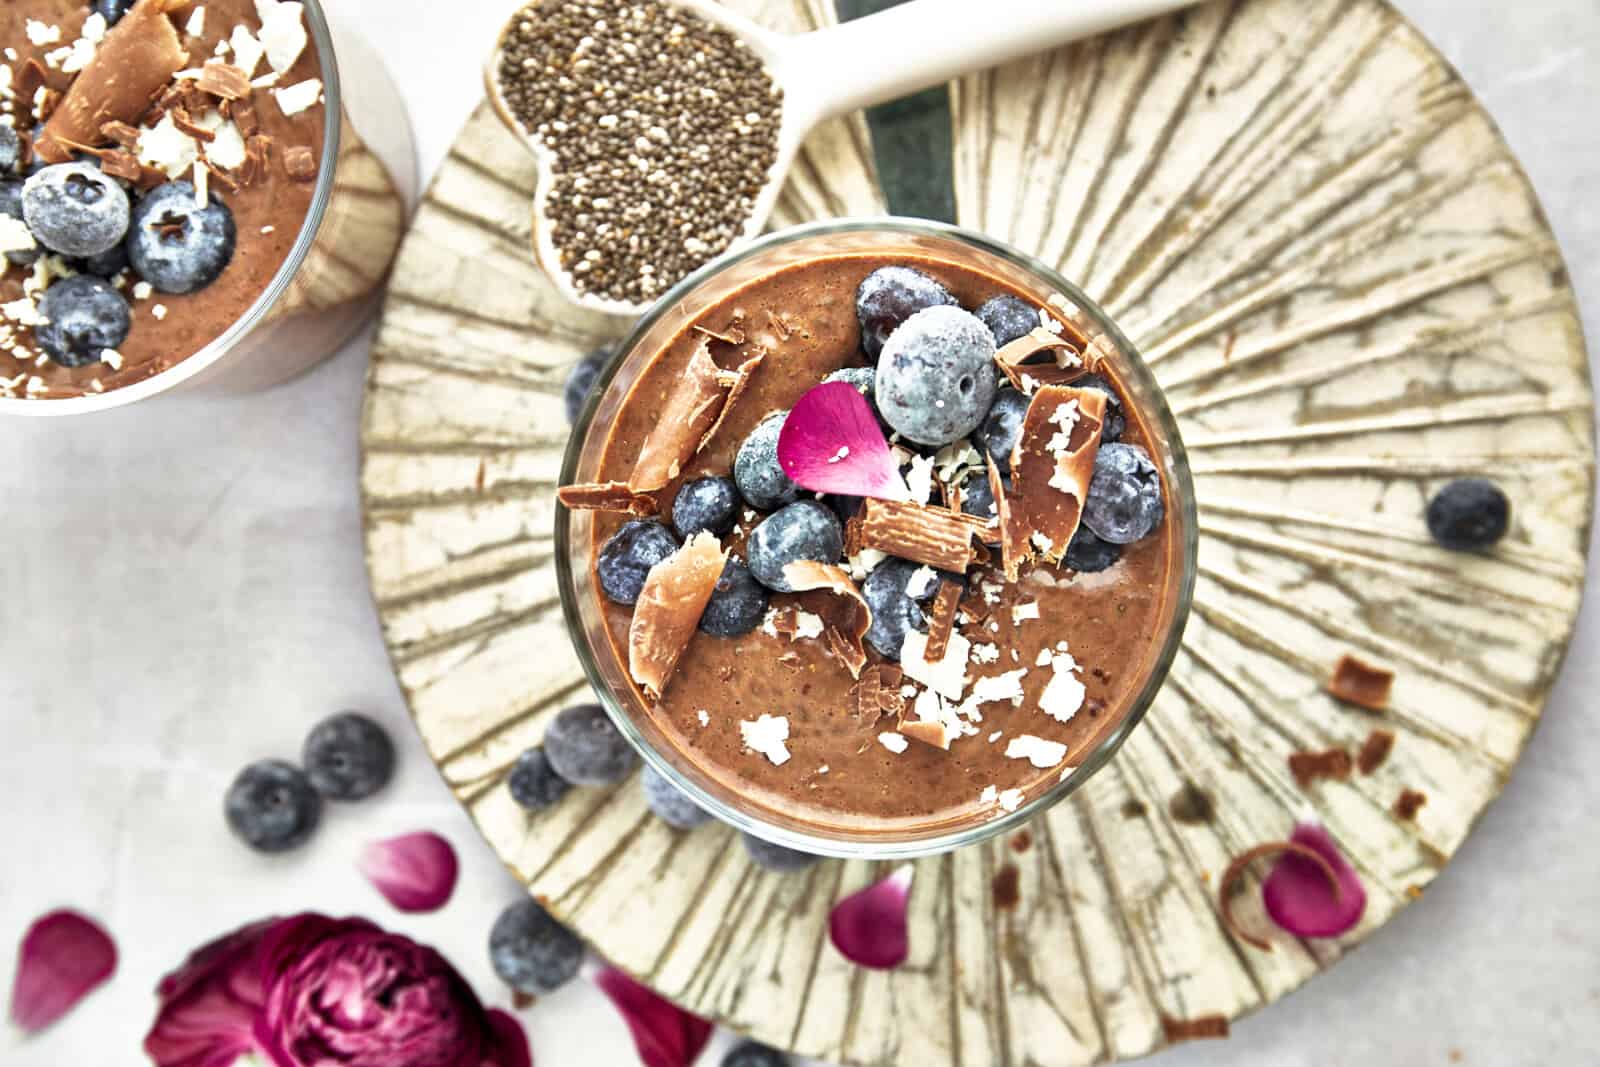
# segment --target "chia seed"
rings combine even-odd
[[[553,155],[553,188],[545,206],[549,234],[564,269],[580,292],[628,303],[646,303],[730,246],[741,234],[776,158],[783,95],[762,62],[736,35],[661,0],[533,0],[518,13],[505,37],[498,75],[502,95],[514,117]]]

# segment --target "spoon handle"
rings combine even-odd
[[[788,94],[785,108],[797,108],[812,122],[876,104],[952,80],[956,77],[1185,7],[1196,0],[912,0],[874,15],[784,40],[781,47],[780,76]]]

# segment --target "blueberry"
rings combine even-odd
[[[72,162],[48,166],[29,178],[24,185],[22,199],[25,220],[39,243],[62,255],[84,257],[96,255],[123,241],[129,231],[131,210],[127,194],[118,183],[88,163]]]
[[[605,367],[616,353],[616,345],[605,345],[590,352],[572,367],[565,382],[563,398],[568,422],[576,424],[588,399]]]
[[[954,307],[932,307],[915,314],[896,331],[884,347],[877,367],[876,392],[879,413],[891,427],[912,441],[934,448],[967,437],[978,427],[994,402],[996,390],[995,347],[993,336],[984,325],[967,311]]]
[[[545,752],[554,771],[571,784],[583,786],[604,786],[619,783],[632,771],[636,760],[636,753],[599,705],[585,704],[566,708],[556,716],[547,730],[544,741]]]
[[[671,531],[661,523],[651,520],[636,520],[626,523],[606,541],[598,554],[596,568],[603,593],[615,603],[629,605],[636,603],[651,568],[675,552],[679,546]]]
[[[309,779],[319,793],[333,800],[352,801],[368,798],[381,790],[393,777],[396,762],[393,744],[385,729],[370,718],[355,712],[344,712],[327,718],[313,728],[304,742],[302,758]]]
[[[530,898],[508,906],[493,924],[489,941],[490,960],[496,974],[515,991],[530,995],[542,995],[555,992],[577,975],[585,955],[584,943],[573,932],[549,915],[538,902]]]
[[[284,852],[299,846],[309,839],[320,822],[322,799],[305,773],[291,764],[278,760],[264,760],[247,766],[232,783],[225,797],[225,816],[230,827],[250,848],[269,853]]]
[[[1024,336],[1041,325],[1038,308],[1009,293],[992,298],[978,307],[974,314],[992,333],[998,346],[1003,346]]]
[[[938,305],[956,306],[958,302],[945,286],[922,272],[907,267],[889,266],[874,271],[863,280],[858,288],[856,300],[857,314],[862,336],[862,349],[871,359],[877,359],[890,335],[917,312]]]
[[[102,15],[105,19],[108,25],[115,25],[132,7],[137,0],[93,0],[93,11]]]
[[[572,786],[555,771],[543,747],[536,747],[526,750],[514,764],[508,779],[508,788],[513,799],[523,808],[536,811],[552,807],[562,799]]]
[[[648,806],[655,815],[670,826],[682,830],[693,829],[712,819],[710,814],[663,776],[647,765],[641,777],[642,789]]]
[[[142,278],[162,293],[185,294],[207,287],[221,275],[232,259],[237,239],[232,211],[213,194],[204,208],[196,206],[196,190],[190,181],[178,180],[160,186],[146,196],[134,210],[128,248],[132,265]]]
[[[997,517],[998,509],[986,471],[980,470],[969,473],[962,485],[961,510],[966,514],[988,520]]]
[[[680,488],[672,506],[672,524],[680,538],[687,540],[698,532],[707,530],[720,537],[730,532],[734,526],[739,506],[737,489],[732,479],[724,477],[706,477],[687,482]]]
[[[1072,383],[1074,387],[1093,389],[1103,393],[1108,397],[1101,437],[1102,443],[1115,443],[1120,441],[1126,429],[1126,419],[1121,398],[1110,381],[1101,375],[1088,375]]]
[[[777,442],[788,413],[781,412],[769,416],[756,426],[741,445],[735,457],[733,472],[739,492],[752,507],[762,510],[772,510],[799,499],[800,487],[786,475],[777,459]]]
[[[769,871],[781,873],[797,872],[815,864],[821,857],[768,842],[744,831],[742,837],[744,846],[750,859],[759,866]]]
[[[14,174],[18,171],[21,160],[21,141],[13,126],[0,125],[0,173],[7,174]]]
[[[827,494],[820,498],[839,518],[842,523],[846,523],[860,513],[863,503],[863,497],[839,494]]]
[[[1094,472],[1083,511],[1082,523],[1101,539],[1119,545],[1135,543],[1153,532],[1165,514],[1158,471],[1146,452],[1137,446],[1114,443],[1102,447],[1096,457]]]
[[[815,501],[800,501],[786,506],[765,519],[751,532],[746,549],[748,566],[757,580],[770,589],[781,592],[792,592],[792,587],[783,575],[784,568],[791,563],[805,559],[834,565],[843,554],[843,531],[841,523],[830,509]]]
[[[35,328],[35,337],[40,347],[58,364],[68,367],[83,367],[99,362],[105,349],[115,349],[127,338],[132,323],[130,310],[124,297],[105,280],[87,275],[78,275],[52,283],[38,303],[39,313],[47,321]]]
[[[767,589],[756,580],[744,562],[729,558],[699,621],[700,630],[715,637],[730,638],[742,636],[751,632],[759,625],[768,607],[769,595]]]
[[[1485,550],[1500,541],[1507,531],[1510,519],[1510,502],[1505,493],[1492,482],[1482,479],[1461,479],[1448,484],[1434,496],[1427,507],[1426,520],[1431,535],[1442,547],[1458,551]]]
[[[861,588],[872,614],[871,624],[865,636],[865,641],[887,659],[899,661],[906,636],[911,630],[926,630],[926,619],[917,599],[908,595],[907,590],[912,576],[920,570],[920,565],[903,559],[889,558],[881,563],[868,575]],[[924,603],[928,595],[924,592]]]
[[[110,280],[128,268],[130,264],[125,243],[120,243],[97,255],[76,260],[73,265],[82,273]]]
[[[25,222],[22,204],[23,182],[15,180],[0,181],[0,213]],[[37,247],[24,251],[12,251],[5,254],[7,260],[15,265],[28,266],[37,261],[42,253]]]
[[[869,402],[874,402],[876,371],[874,367],[846,367],[827,375],[823,380],[824,383],[843,381],[853,385]]]
[[[789,1060],[782,1052],[754,1041],[748,1040],[736,1046],[724,1057],[721,1067],[788,1067]]]
[[[1065,556],[1065,563],[1068,568],[1083,573],[1098,573],[1108,569],[1120,560],[1123,546],[1101,539],[1085,526],[1080,525],[1070,543]]]
[[[1003,475],[1010,475],[1011,454],[1021,435],[1025,418],[1030,402],[1029,398],[1016,390],[1006,389],[999,392],[988,413],[971,439],[974,446],[980,453],[992,457],[999,472]]]

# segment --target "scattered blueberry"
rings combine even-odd
[[[605,345],[590,352],[572,367],[566,380],[563,397],[568,422],[576,424],[588,399],[602,372],[616,352],[616,346]]]
[[[1004,476],[1011,473],[1011,454],[1021,435],[1030,400],[1023,393],[1010,389],[1000,390],[988,413],[971,439],[973,445],[980,453],[993,458],[999,472]]]
[[[995,346],[993,336],[979,320],[961,308],[940,306],[918,312],[897,329],[882,350],[877,369],[876,396],[879,413],[888,425],[910,440],[926,446],[941,446],[970,435],[981,423],[996,398]]]
[[[732,1049],[723,1059],[721,1067],[788,1067],[789,1060],[782,1052],[754,1041],[746,1040]]]
[[[845,381],[852,385],[870,402],[874,402],[876,371],[875,367],[846,367],[827,375],[822,383]]]
[[[863,497],[839,494],[826,494],[820,498],[839,518],[841,522],[847,522],[859,514],[863,504]]]
[[[777,454],[778,439],[788,412],[779,412],[769,416],[756,426],[741,445],[735,457],[733,473],[740,494],[752,507],[762,510],[772,510],[799,499],[800,487],[787,476],[778,461]]]
[[[129,267],[130,263],[125,243],[118,243],[100,254],[76,260],[74,266],[83,273],[110,280]]]
[[[1082,523],[1101,539],[1119,545],[1131,544],[1149,535],[1163,519],[1164,511],[1159,472],[1143,448],[1114,442],[1102,447],[1097,454],[1093,476],[1083,510]]]
[[[682,830],[693,829],[712,819],[710,814],[663,776],[647,765],[641,777],[642,789],[648,806],[655,815],[670,826]]]
[[[836,564],[843,554],[843,527],[831,509],[815,501],[800,501],[784,507],[763,520],[751,533],[746,548],[748,565],[755,578],[768,588],[781,592],[791,592],[792,587],[782,574],[788,564],[802,560]]]
[[[1064,561],[1068,568],[1083,573],[1097,573],[1108,569],[1119,561],[1122,553],[1122,546],[1101,539],[1085,526],[1081,525],[1070,542]]]
[[[22,204],[23,182],[15,180],[0,181],[0,213],[25,222]],[[12,251],[5,254],[7,260],[15,265],[30,266],[40,257],[41,252],[37,247],[26,251]]]
[[[1427,507],[1426,520],[1431,535],[1442,547],[1458,551],[1485,550],[1500,541],[1507,531],[1510,519],[1510,502],[1505,493],[1492,482],[1482,479],[1461,479],[1448,484],[1434,496]]]
[[[1038,308],[1009,293],[992,298],[978,307],[974,314],[992,333],[998,346],[1003,346],[1024,336],[1041,325]]]
[[[749,858],[760,867],[772,872],[789,873],[800,871],[816,863],[821,857],[768,842],[744,831],[741,835]]]
[[[566,708],[556,716],[547,730],[544,740],[545,752],[554,771],[571,784],[585,786],[606,786],[622,781],[634,768],[636,753],[599,705],[585,704]]]
[[[961,509],[964,513],[987,520],[996,518],[998,514],[997,504],[989,482],[987,472],[979,470],[970,472],[962,484]]]
[[[720,537],[731,531],[735,523],[739,507],[739,500],[736,486],[732,479],[724,477],[705,477],[685,483],[679,490],[672,506],[672,524],[681,539],[687,540],[699,531],[709,531]]]
[[[395,752],[389,735],[377,722],[356,712],[344,712],[327,718],[313,728],[304,743],[302,757],[309,779],[318,792],[332,800],[355,801],[372,796],[384,787],[392,778],[395,766]]]
[[[751,632],[759,625],[767,609],[769,601],[769,590],[756,580],[744,562],[729,558],[699,621],[699,629],[715,637],[730,638],[742,636]]]
[[[585,956],[584,944],[573,932],[549,915],[538,902],[530,898],[508,906],[495,921],[489,939],[490,960],[497,975],[515,991],[530,995],[543,995],[555,992],[576,976]]]
[[[597,557],[596,569],[603,594],[615,603],[629,605],[636,603],[651,569],[678,549],[678,543],[667,526],[652,520],[635,520],[626,523],[604,543]]]
[[[93,0],[93,10],[105,18],[108,26],[116,24],[132,7],[136,0]]]
[[[857,291],[856,306],[862,337],[862,348],[868,357],[877,359],[890,335],[916,313],[930,307],[942,305],[955,306],[959,303],[951,292],[938,281],[915,269],[890,265],[874,271],[862,281]]]
[[[232,831],[253,849],[270,853],[284,852],[303,844],[317,828],[321,815],[322,799],[304,772],[289,763],[278,760],[264,760],[250,765],[241,771],[228,790],[225,800],[225,817]]]
[[[21,144],[20,139],[13,126],[0,125],[0,173],[7,174],[14,174],[18,171],[21,160]]]
[[[513,799],[523,808],[536,811],[552,807],[562,799],[572,786],[555,771],[543,747],[536,747],[526,750],[514,764],[508,779],[508,788]]]
[[[1088,375],[1072,383],[1074,387],[1093,389],[1105,393],[1108,399],[1101,437],[1102,443],[1115,443],[1120,441],[1126,429],[1126,419],[1121,398],[1110,381],[1101,375]]]
[[[55,282],[45,292],[38,305],[40,316],[47,321],[35,327],[35,337],[40,347],[54,362],[67,367],[83,367],[99,362],[105,350],[117,348],[127,337],[132,325],[131,313],[125,298],[105,280],[87,275],[79,275]]]
[[[47,166],[25,181],[22,196],[24,218],[39,243],[62,255],[84,257],[98,254],[123,241],[128,232],[132,213],[127,194],[117,182],[89,163],[73,162]]]
[[[865,640],[871,647],[890,660],[899,660],[907,633],[912,630],[926,630],[927,622],[918,600],[908,595],[907,590],[912,576],[922,568],[919,564],[896,558],[889,558],[878,565],[863,582],[862,591],[873,616]],[[936,585],[919,598],[924,602],[937,591]]]
[[[231,211],[213,194],[205,208],[197,207],[195,187],[187,180],[177,180],[158,187],[141,201],[133,213],[132,229],[128,238],[131,263],[142,278],[163,293],[186,294],[209,286],[222,274],[234,255],[237,233]]]

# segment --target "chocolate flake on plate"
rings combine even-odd
[[[998,368],[1016,389],[1027,395],[1040,385],[1064,385],[1083,376],[1086,372],[1081,355],[1082,347],[1075,347],[1072,340],[1040,327],[999,349],[994,358]]]
[[[1407,788],[1401,791],[1393,807],[1393,812],[1396,817],[1405,821],[1410,821],[1414,820],[1418,812],[1427,803],[1427,797],[1425,793]]]
[[[789,563],[784,569],[784,578],[801,597],[801,603],[824,620],[824,635],[829,651],[843,662],[853,677],[859,679],[867,660],[863,639],[871,624],[871,611],[864,597],[847,572],[838,566],[807,560]]]
[[[1034,395],[1024,419],[1022,432],[1012,454],[1013,490],[1009,501],[1012,523],[1026,523],[1032,549],[1053,563],[1060,563],[1078,529],[1098,453],[1107,400],[1105,394],[1093,389],[1045,386]]]
[[[1356,760],[1356,765],[1361,774],[1369,775],[1375,772],[1387,759],[1391,752],[1395,742],[1395,735],[1390,731],[1379,728],[1372,730],[1359,751]]]
[[[980,557],[972,542],[987,531],[987,524],[978,518],[943,508],[871,498],[867,500],[860,521],[857,547],[877,549],[898,557],[954,573],[963,573]]]
[[[1316,865],[1326,878],[1336,901],[1343,891],[1336,871],[1327,858],[1307,844],[1292,840],[1267,843],[1253,847],[1233,860],[1223,874],[1218,886],[1220,913],[1224,929],[1237,938],[1263,951],[1273,951],[1271,942],[1241,927],[1232,913],[1236,884],[1251,864],[1264,857],[1290,853],[1300,856]]]
[[[558,489],[558,500],[568,509],[623,513],[639,517],[654,516],[658,511],[658,502],[652,495],[635,492],[624,482],[610,482],[563,486]]]
[[[649,571],[631,620],[628,639],[630,676],[654,699],[662,694],[680,657],[695,634],[700,619],[722,573],[727,555],[713,534],[703,531]]]
[[[1348,751],[1335,748],[1319,752],[1305,751],[1292,753],[1288,760],[1289,768],[1297,783],[1303,788],[1319,780],[1347,780],[1350,776],[1353,763]]]
[[[1161,1023],[1166,1041],[1172,1044],[1201,1039],[1227,1039],[1230,1035],[1230,1026],[1228,1018],[1220,1013],[1189,1019],[1176,1019],[1165,1015],[1161,1015]]]
[[[1336,664],[1327,687],[1329,693],[1339,700],[1374,711],[1382,711],[1387,709],[1395,676],[1393,672],[1370,664],[1350,654],[1344,654]]]
[[[958,583],[946,580],[940,582],[939,590],[929,614],[929,635],[925,653],[928,659],[935,661],[942,660],[948,648],[951,636],[954,631],[957,612],[963,589]]]

